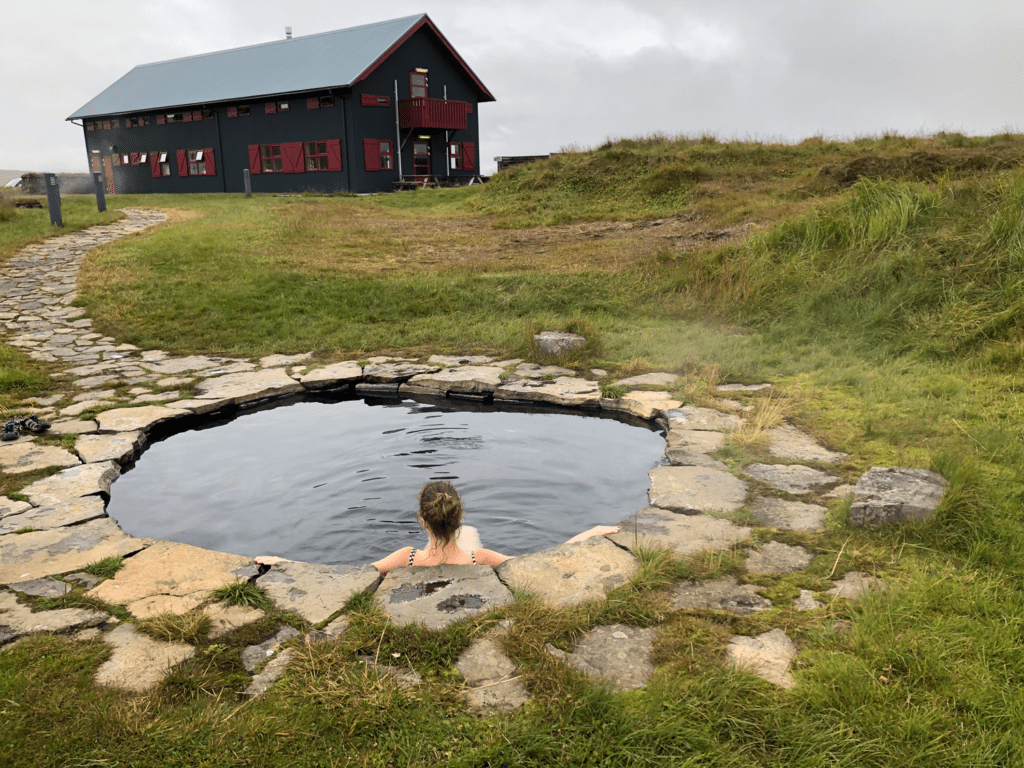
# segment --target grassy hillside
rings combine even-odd
[[[0,750],[14,766],[113,765],[349,765],[474,766],[623,765],[881,767],[1015,766],[1024,763],[1024,522],[1024,277],[1024,137],[947,135],[785,145],[658,137],[619,141],[498,174],[485,187],[355,197],[111,196],[111,208],[143,204],[170,212],[168,225],[93,252],[82,272],[80,302],[102,331],[146,347],[247,355],[315,350],[322,361],[377,352],[489,351],[503,356],[530,355],[530,329],[581,329],[593,342],[572,364],[609,369],[608,384],[624,373],[666,368],[685,375],[676,395],[690,403],[713,404],[713,385],[726,380],[774,382],[772,397],[750,397],[762,427],[784,417],[852,457],[837,470],[851,482],[870,466],[920,466],[941,472],[950,485],[934,520],[893,530],[861,530],[847,523],[847,502],[833,500],[823,533],[758,530],[757,535],[805,546],[818,556],[807,572],[756,577],[742,571],[739,551],[682,559],[646,552],[639,578],[613,592],[608,603],[556,612],[523,595],[506,611],[516,625],[506,644],[535,700],[515,715],[480,718],[464,714],[449,666],[496,618],[462,622],[441,634],[392,626],[362,597],[348,605],[350,629],[341,641],[296,648],[297,662],[278,688],[260,701],[239,701],[239,650],[265,628],[296,618],[272,614],[256,629],[216,641],[197,640],[198,655],[150,695],[135,698],[93,687],[90,676],[108,653],[103,643],[37,638],[0,652]],[[616,621],[660,627],[655,652],[659,672],[644,690],[614,695],[552,661],[542,650],[546,642],[565,647],[590,626]],[[730,671],[721,662],[731,634],[754,634],[782,626],[801,648],[791,692]],[[753,580],[777,608],[742,618],[716,611],[667,612],[664,587],[679,580],[730,576]],[[853,569],[879,574],[887,592],[805,614],[788,607],[797,594]],[[400,659],[422,673],[427,684],[411,697],[354,662],[360,654]],[[757,429],[731,440],[719,457],[731,466],[772,460]],[[19,355],[0,356],[0,372],[20,396],[45,386]]]

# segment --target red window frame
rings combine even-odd
[[[360,94],[360,102],[361,106],[370,107],[391,107],[391,96],[382,96],[371,94]]]
[[[298,173],[342,170],[341,139],[329,139],[304,142],[289,142],[277,144],[248,145],[250,174],[277,173]],[[311,144],[313,151],[307,151]]]
[[[213,147],[197,149],[177,150],[178,177],[199,176],[216,176],[216,170]]]
[[[393,144],[391,140],[371,139],[364,139],[364,166],[366,171],[373,171],[392,170],[394,167],[393,152]]]
[[[475,155],[476,155],[474,142],[451,142],[449,145],[449,170],[476,171]],[[454,164],[457,159],[458,167]],[[459,149],[456,155],[456,148]]]
[[[265,102],[265,114],[272,114],[290,111],[290,103],[287,101],[282,101],[278,102]]]
[[[421,71],[412,70],[409,75],[410,85],[410,98],[429,98],[429,79],[427,71]],[[418,78],[422,78],[423,82],[422,85],[413,82]],[[422,91],[420,94],[418,90]]]
[[[86,130],[90,132],[95,130],[96,127],[94,122],[87,122],[86,125]]]
[[[168,151],[149,151],[149,162],[153,178],[167,177],[171,176],[171,171]]]

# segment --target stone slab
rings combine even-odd
[[[442,629],[452,623],[513,602],[513,596],[507,587],[500,582],[492,567],[480,565],[448,565],[422,567],[403,567],[394,569],[387,574],[375,593],[374,600],[396,625],[422,624],[429,629]]]
[[[526,379],[504,384],[494,391],[494,399],[498,401],[537,402],[580,408],[599,408],[601,398],[599,384],[587,380],[571,377],[562,377],[552,380],[542,380]]]
[[[729,576],[721,579],[698,582],[688,582],[677,585],[671,592],[672,610],[691,609],[703,609],[720,610],[738,615],[745,615],[770,609],[772,602],[756,593],[761,587],[750,584],[739,585],[734,577]]]
[[[760,497],[751,505],[751,514],[767,525],[781,529],[800,531],[819,531],[823,529],[827,508],[817,505],[768,497]]]
[[[47,576],[40,578],[7,585],[13,590],[34,597],[57,598],[65,595],[72,590],[72,585],[54,578]]]
[[[24,635],[69,633],[86,628],[99,626],[105,623],[109,618],[107,614],[93,610],[72,608],[33,612],[29,606],[18,603],[15,594],[7,592],[0,592],[0,646],[13,641]]]
[[[74,526],[30,533],[0,537],[0,584],[4,584],[81,569],[94,562],[107,557],[128,555],[145,547],[145,542],[123,533],[111,519],[105,517]]]
[[[565,376],[572,377],[576,373],[571,369],[555,365],[541,365],[523,362],[518,364],[515,370],[515,375],[524,378],[560,377]]]
[[[646,420],[680,407],[681,401],[671,399],[666,393],[657,391],[629,391],[619,399],[600,398],[601,409],[627,413]]]
[[[728,548],[749,536],[752,528],[735,525],[730,521],[703,514],[698,515],[677,513],[654,507],[647,507],[618,523],[620,532],[607,537],[617,544],[632,551],[639,547],[665,547],[673,549],[679,556],[691,555],[704,550],[716,551]]]
[[[97,422],[101,431],[118,433],[139,431],[145,432],[157,424],[173,419],[190,415],[190,411],[171,408],[164,406],[141,406],[139,407],[114,409],[100,413],[97,417]]]
[[[94,420],[67,419],[52,422],[48,433],[53,435],[68,434],[83,434],[92,433],[98,431],[98,425]]]
[[[742,471],[746,474],[773,488],[797,495],[823,491],[841,482],[841,478],[815,469],[800,465],[781,465],[754,463],[744,467]]]
[[[195,386],[195,399],[218,400],[229,400],[236,405],[271,397],[279,397],[304,391],[304,387],[289,376],[283,369],[267,369],[262,371],[233,373],[204,380]]]
[[[239,656],[243,666],[249,673],[253,673],[262,663],[273,656],[282,643],[301,634],[291,626],[283,626],[272,636],[260,643],[246,647]]]
[[[501,376],[504,372],[502,368],[476,365],[466,365],[458,367],[442,369],[436,372],[417,375],[408,380],[408,384],[443,394],[451,392],[465,394],[490,394],[501,384]]]
[[[651,506],[687,514],[695,514],[709,512],[730,513],[744,506],[748,489],[747,484],[726,471],[708,468],[687,466],[657,467],[649,472],[651,483],[649,498]]]
[[[491,356],[463,356],[441,355],[433,355],[428,358],[428,364],[452,367],[465,365],[480,366],[487,366],[494,362],[495,358]]]
[[[0,519],[15,514],[19,514],[32,508],[30,503],[23,501],[17,501],[4,496],[0,496]]]
[[[74,499],[49,507],[30,508],[25,512],[0,519],[0,535],[13,533],[24,528],[33,528],[39,531],[44,531],[74,525],[105,516],[105,505],[102,497],[94,495]]]
[[[372,656],[359,656],[359,662],[379,676],[392,678],[401,690],[409,690],[423,682],[422,678],[412,667],[401,667],[383,664],[375,661]]]
[[[235,362],[226,360],[222,358],[211,358],[203,356],[191,356],[180,358],[171,358],[167,359],[159,358],[152,353],[147,353],[140,366],[150,371],[165,376],[175,375],[195,371],[206,371],[217,368],[226,362]],[[154,363],[150,360],[159,360]]]
[[[803,612],[823,607],[823,604],[814,599],[812,590],[800,589],[799,597],[795,598],[793,604],[797,611]]]
[[[255,697],[262,695],[284,674],[291,659],[292,655],[291,649],[285,649],[275,658],[270,661],[260,674],[255,676],[243,695]]]
[[[341,609],[352,595],[369,590],[378,582],[381,574],[371,565],[324,565],[285,561],[275,565],[258,579],[257,584],[264,589],[279,608],[296,612],[315,625],[324,621]]]
[[[848,454],[829,450],[820,445],[810,436],[802,432],[792,425],[785,424],[768,431],[769,451],[774,457],[796,461],[806,461],[836,464],[848,458]]]
[[[814,556],[802,547],[788,545],[778,542],[770,541],[761,545],[759,549],[749,551],[745,566],[748,572],[760,574],[781,574],[793,572],[806,568],[811,562]]]
[[[241,627],[259,620],[264,616],[265,612],[259,609],[215,603],[205,607],[204,612],[210,617],[211,621],[208,638],[215,639],[227,634]]]
[[[512,587],[536,594],[547,603],[558,607],[603,600],[609,591],[627,582],[633,575],[638,565],[637,559],[602,536],[596,536],[585,540],[510,559],[499,566],[497,573],[503,582]]]
[[[388,384],[405,382],[415,376],[435,372],[439,370],[438,366],[401,362],[391,363],[371,364],[365,367],[363,374],[364,382],[372,384]]]
[[[735,383],[731,383],[717,386],[716,390],[720,392],[748,392],[761,391],[771,389],[773,385],[769,383],[764,383],[751,385],[747,385]]]
[[[21,491],[34,506],[54,506],[72,499],[100,493],[109,494],[110,486],[120,473],[119,465],[109,461],[76,466],[40,480],[25,487]]]
[[[81,572],[70,573],[63,577],[69,581],[81,585],[87,589],[91,589],[105,579],[102,577],[80,571]]]
[[[260,366],[265,368],[290,366],[299,363],[307,361],[312,358],[312,353],[309,352],[291,355],[286,355],[278,354],[266,356],[260,358]]]
[[[666,452],[675,448],[684,449],[697,453],[711,453],[720,449],[724,446],[725,434],[717,431],[695,430],[679,428],[669,430],[666,436],[667,447]]]
[[[133,615],[139,618],[148,618],[166,612],[181,615],[203,603],[213,589],[238,581],[237,571],[251,564],[251,558],[206,550],[186,544],[161,541],[126,561],[124,566],[114,577],[103,582],[88,593],[113,604],[126,606]]]
[[[343,361],[315,369],[300,378],[301,385],[308,389],[319,389],[332,388],[354,383],[361,382],[363,374],[362,369],[356,361]]]
[[[839,582],[835,582],[836,586],[831,589],[827,590],[826,594],[852,599],[856,599],[867,590],[884,591],[886,586],[880,579],[865,573],[855,571],[846,573]]]
[[[516,678],[517,666],[503,651],[497,637],[485,636],[474,641],[460,656],[455,664],[455,668],[463,677],[467,686],[464,695],[469,711],[480,714],[495,710],[508,712],[519,708],[529,700],[529,693],[520,680]]]
[[[20,439],[16,442],[0,444],[0,471],[9,474],[20,474],[35,471],[49,467],[68,467],[80,465],[81,459],[62,448],[56,446],[40,444]]]
[[[723,462],[712,458],[705,453],[692,451],[682,447],[666,447],[665,457],[671,466],[683,466],[722,470],[727,470],[727,465]],[[721,434],[708,432],[702,434]]]
[[[615,386],[629,387],[638,386],[656,386],[669,387],[675,385],[681,378],[677,375],[669,373],[649,373],[630,377],[619,380],[614,383]]]
[[[189,644],[165,642],[151,638],[139,632],[130,624],[121,624],[103,637],[104,641],[114,649],[111,657],[98,668],[95,678],[96,684],[141,693],[151,690],[162,680],[172,667],[192,657],[196,650]]]
[[[93,463],[105,461],[113,461],[121,464],[133,457],[145,441],[144,433],[137,431],[122,433],[98,435],[84,435],[78,438],[75,444],[75,449],[86,463]]]
[[[186,400],[178,400],[167,403],[167,407],[172,409],[199,414],[206,414],[211,413],[225,407],[232,405],[231,399],[219,400],[204,400],[188,399]]]
[[[745,670],[774,684],[787,689],[795,687],[796,681],[789,672],[790,663],[797,653],[796,646],[781,629],[774,629],[755,637],[735,636],[727,644],[726,653],[735,668]]]
[[[850,509],[850,520],[856,525],[877,526],[927,520],[932,517],[944,494],[947,481],[939,474],[922,469],[873,467],[860,478],[854,488],[854,500]]]
[[[714,409],[694,406],[686,406],[668,413],[670,429],[716,431],[734,431],[745,423],[744,419],[733,414],[728,414]]]
[[[620,624],[604,625],[598,626],[587,632],[571,653],[566,653],[548,644],[547,651],[592,679],[610,683],[617,690],[630,690],[644,687],[654,670],[649,658],[657,628],[638,628]]]

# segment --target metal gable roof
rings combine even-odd
[[[166,61],[137,66],[66,119],[73,119],[249,98],[265,95],[287,94],[323,88],[349,86],[356,82],[409,35],[425,23],[435,31],[444,44],[448,45],[425,14],[421,14],[373,24]],[[490,95],[467,66],[468,74],[489,97]]]

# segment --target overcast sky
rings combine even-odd
[[[543,154],[568,146],[591,147],[611,138],[655,133],[714,133],[723,138],[797,141],[811,135],[845,138],[894,130],[909,135],[951,130],[977,135],[1024,129],[1024,5],[1021,0],[505,0],[491,3],[463,0],[395,0],[389,3],[299,0],[14,0],[5,4],[0,59],[2,103],[0,169],[87,171],[82,130],[64,119],[136,65],[284,38],[285,25],[299,36],[426,12],[498,100],[480,107],[480,155],[488,172],[496,155]]]

